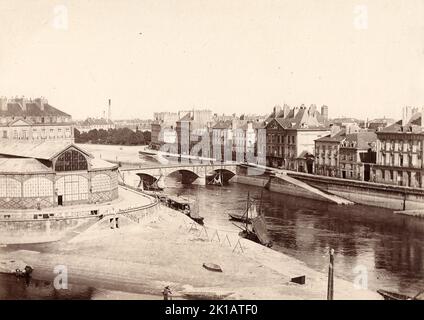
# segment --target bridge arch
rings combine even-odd
[[[231,178],[235,176],[236,173],[234,171],[224,168],[219,168],[211,171],[207,174],[206,179],[206,183],[209,184],[215,184],[214,180],[215,181],[220,181],[219,184],[227,184]]]
[[[183,169],[170,170],[166,175],[169,176],[174,174],[177,173],[181,174],[181,179],[182,184],[190,184],[196,180],[199,176],[197,173],[191,170],[183,168]]]
[[[136,184],[144,187],[148,187],[155,184],[157,185],[163,182],[163,178],[174,175],[179,174],[178,176],[183,184],[190,184],[199,178],[203,179],[206,184],[212,176],[212,179],[219,177],[221,182],[227,183],[236,173],[237,168],[236,165],[221,165],[219,164],[215,165],[188,165],[148,167],[142,168],[142,167],[131,169],[123,169],[123,171],[133,171],[133,174],[139,178]]]

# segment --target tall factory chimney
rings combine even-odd
[[[321,116],[325,119],[323,120],[328,120],[328,106],[324,105],[321,108]]]
[[[108,102],[108,116],[107,120],[110,121],[111,121],[111,99],[109,99]]]

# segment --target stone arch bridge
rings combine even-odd
[[[150,186],[154,184],[159,185],[164,183],[164,177],[177,173],[181,175],[181,182],[184,184],[190,184],[197,180],[201,184],[206,184],[219,176],[221,183],[226,183],[236,174],[237,164],[177,164],[175,165],[157,166],[137,168],[120,168],[120,178],[123,183],[136,187],[145,186],[143,187]]]

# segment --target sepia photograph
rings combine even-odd
[[[0,0],[0,300],[116,300],[150,301],[158,316],[220,317],[264,315],[266,300],[424,300],[424,0],[161,0]]]

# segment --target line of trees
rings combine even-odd
[[[78,143],[104,144],[117,145],[148,145],[151,141],[151,132],[147,131],[142,131],[136,130],[135,132],[128,128],[108,129],[109,130],[99,129],[100,130],[94,129],[87,132],[81,132],[75,128],[74,131],[75,142]]]

